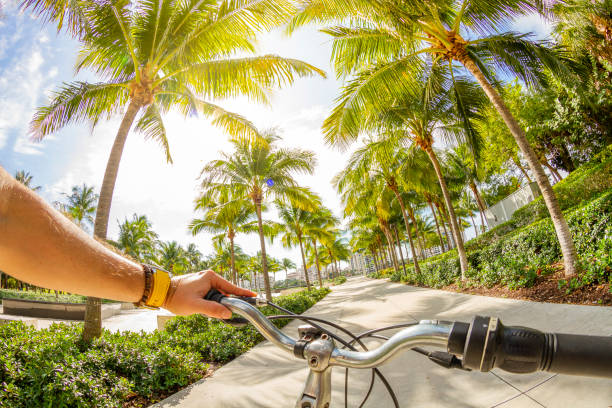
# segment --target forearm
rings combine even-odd
[[[140,265],[130,261],[109,250],[89,236],[34,193],[14,180],[0,166],[0,270],[18,279],[37,286],[86,295],[123,301],[136,302],[141,298],[144,290],[144,274]]]

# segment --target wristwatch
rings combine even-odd
[[[169,272],[154,265],[142,264],[145,278],[145,285],[143,295],[139,302],[135,302],[135,306],[153,309],[157,309],[163,305],[169,291],[171,279],[171,275]]]

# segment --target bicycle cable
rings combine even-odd
[[[291,318],[301,320],[306,322],[321,330],[345,346],[354,351],[358,350],[351,344],[357,342],[366,352],[368,349],[362,341],[350,331],[339,325],[320,318],[298,315],[271,302],[267,302],[267,304],[275,308],[289,314],[285,315],[269,316],[268,318],[278,319],[283,318]],[[374,375],[377,375],[385,387],[390,396],[393,401],[395,408],[399,408],[399,403],[395,394],[387,380],[378,368],[372,368],[373,373],[369,391],[360,405],[361,408],[369,397],[374,381],[373,382]],[[350,343],[346,342],[344,339],[313,323],[313,320],[327,325],[343,332],[353,339]],[[347,388],[348,384],[348,367],[345,373],[345,408],[348,408],[348,392]]]

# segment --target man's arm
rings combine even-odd
[[[144,290],[144,274],[142,266],[118,255],[90,237],[29,189],[14,179],[0,166],[0,269],[8,274],[33,285],[85,295],[130,302],[139,302]],[[201,273],[173,278],[174,294],[163,306],[178,314],[202,313],[217,317],[226,317],[231,314],[224,306],[201,299],[211,287],[239,295],[254,296],[253,292],[238,288],[211,272]]]

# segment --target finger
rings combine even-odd
[[[224,306],[219,303],[202,299],[198,299],[194,306],[198,309],[197,312],[202,313],[206,315],[214,318],[227,319],[231,318],[232,312]]]
[[[240,296],[256,297],[256,293],[246,289],[241,288],[231,283],[218,275],[215,274],[211,282],[213,287],[222,291],[227,294],[232,294]]]

